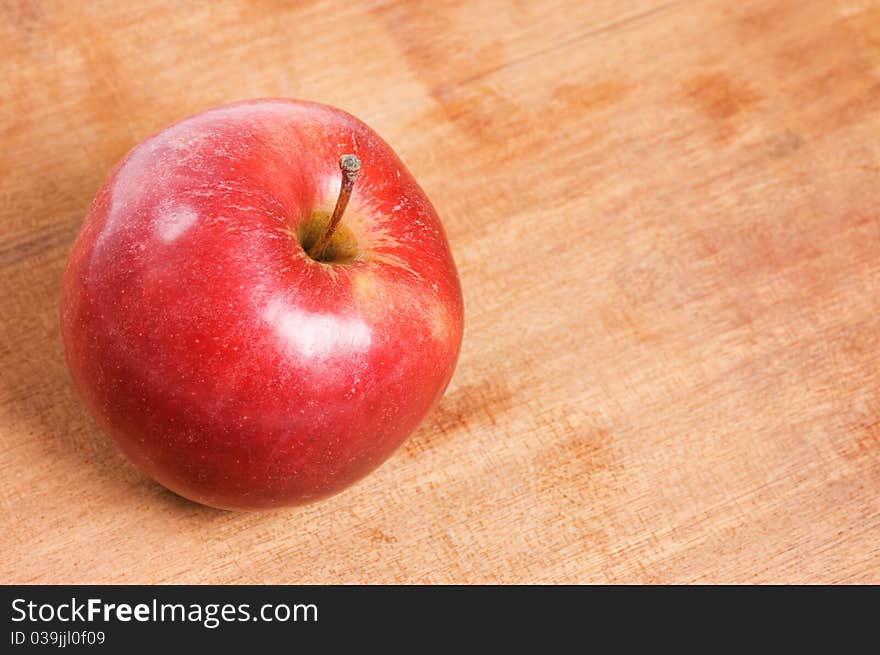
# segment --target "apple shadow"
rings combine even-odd
[[[520,388],[506,380],[486,378],[475,382],[453,383],[416,432],[406,441],[402,450],[407,456],[418,458],[425,451],[437,446],[440,442],[472,429],[478,425],[487,425],[496,428],[505,414],[517,405],[517,394],[521,392]]]

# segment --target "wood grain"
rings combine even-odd
[[[0,582],[100,583],[570,582],[880,582],[880,3],[869,0],[628,1],[290,3],[282,2],[36,2],[0,1],[0,479]],[[398,150],[443,215],[465,285],[467,326],[459,369],[444,401],[417,434],[380,470],[350,490],[319,505],[261,514],[228,514],[193,505],[159,488],[126,463],[79,404],[62,360],[56,306],[66,253],[92,197],[111,166],[140,139],[181,117],[218,103],[255,96],[292,96],[340,105],[368,122]]]

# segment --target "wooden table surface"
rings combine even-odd
[[[587,582],[880,582],[880,1],[856,0],[434,2],[6,2],[0,11],[0,582],[98,583]],[[112,165],[134,144],[172,121],[215,104],[258,96],[290,96],[335,104],[364,119],[389,141],[412,170],[444,219],[462,277],[468,319],[460,364],[445,399],[411,440],[385,466],[350,490],[317,505],[267,513],[235,514],[199,507],[160,488],[127,463],[79,403],[63,362],[57,318],[60,280],[68,249],[92,197]]]

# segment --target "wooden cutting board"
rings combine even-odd
[[[0,582],[104,583],[569,582],[880,582],[880,3],[871,0],[621,1],[459,2],[36,2],[5,0],[0,9]],[[129,465],[82,408],[67,374],[59,341],[57,302],[65,256],[89,203],[110,167],[134,144],[172,121],[215,104],[256,96],[290,96],[339,105],[368,122],[394,146],[433,200],[448,229],[466,295],[467,325],[459,367],[446,397],[416,435],[381,469],[345,493],[317,505],[267,513],[235,514],[200,507],[166,492]]]

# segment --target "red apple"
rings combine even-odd
[[[431,202],[389,146],[365,124],[343,111],[323,105],[287,100],[253,100],[213,109],[173,125],[134,148],[114,170],[95,199],[73,247],[65,274],[61,303],[61,328],[69,367],[86,404],[127,456],[159,483],[194,501],[226,509],[264,508],[309,502],[342,490],[378,466],[414,431],[443,393],[453,373],[462,338],[463,306],[458,276],[443,229]]]

